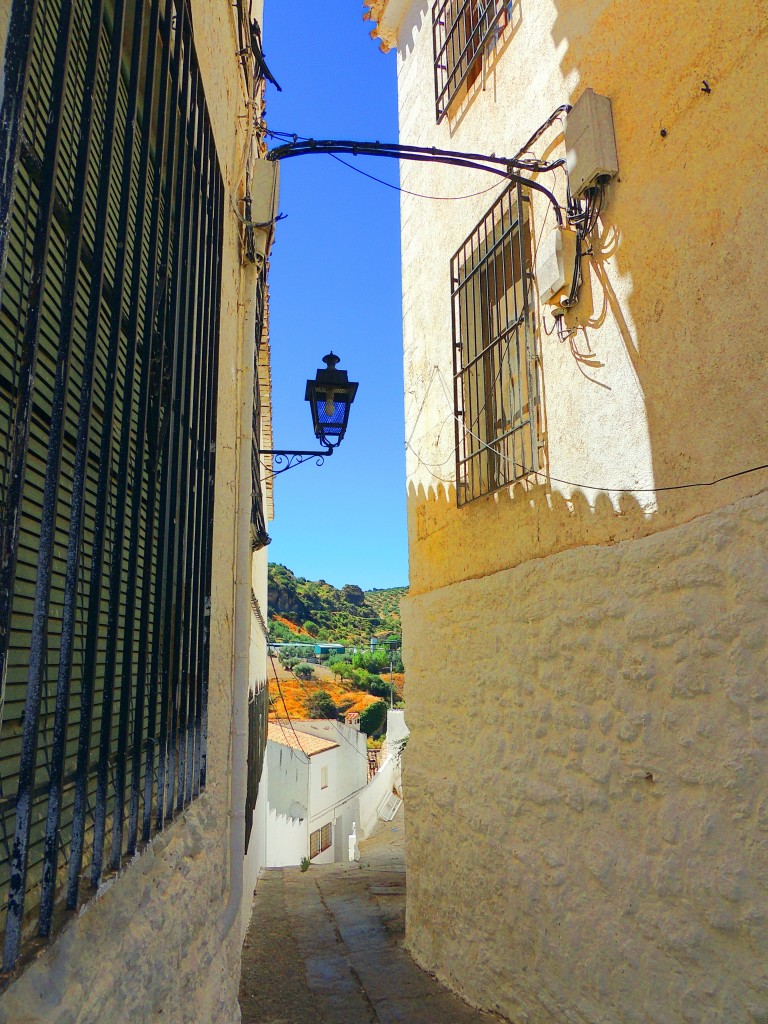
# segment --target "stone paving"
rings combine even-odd
[[[471,1008],[416,965],[404,948],[405,894],[404,824],[402,808],[392,823],[380,823],[370,839],[361,843],[361,858],[358,864],[313,866],[304,874],[297,868],[265,870],[257,885],[250,928],[244,945],[240,994],[243,1024],[492,1024],[500,1018]]]

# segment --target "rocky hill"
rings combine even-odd
[[[288,567],[270,562],[268,574],[269,585],[268,604],[271,631],[275,637],[287,640],[297,640],[296,630],[319,639],[349,644],[355,642],[367,643],[371,636],[400,636],[399,600],[407,591],[406,587],[364,591],[356,584],[347,584],[339,590],[323,580],[312,581],[296,576]]]

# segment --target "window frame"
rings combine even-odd
[[[333,822],[328,822],[320,828],[311,833],[309,839],[309,859],[312,860],[331,847],[333,842]]]
[[[540,470],[538,421],[540,408],[534,316],[530,215],[530,196],[515,182],[500,195],[455,253],[450,264],[451,285],[457,503],[459,507],[508,486]]]
[[[465,85],[470,86],[481,74],[483,54],[491,37],[505,25],[509,16],[510,0],[435,0],[432,9],[432,27],[436,122],[440,124]]]

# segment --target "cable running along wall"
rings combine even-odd
[[[198,795],[206,780],[206,728],[223,185],[194,47],[191,15],[185,0],[15,0],[11,19],[32,13],[28,47],[9,48],[12,80],[26,82],[23,105],[5,95],[0,120],[18,118],[11,184],[0,193],[0,214],[9,218],[0,253],[0,666],[3,696],[0,729],[0,903],[5,917],[4,970],[14,969],[25,938],[52,932],[54,907],[63,902],[70,909]]]

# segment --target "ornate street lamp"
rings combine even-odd
[[[329,449],[338,447],[346,431],[350,408],[356,395],[358,384],[349,381],[347,372],[336,369],[340,359],[331,352],[322,359],[327,369],[319,369],[314,380],[307,381],[305,398],[310,404],[314,432],[319,441]]]
[[[317,465],[322,465],[326,457],[330,456],[339,445],[345,434],[348,422],[350,409],[356,395],[358,383],[349,381],[347,372],[336,368],[340,358],[331,352],[322,359],[327,368],[318,370],[314,380],[307,380],[305,398],[310,404],[314,434],[325,450],[316,451],[262,450],[260,454],[273,456],[273,476],[277,475],[314,458]]]

